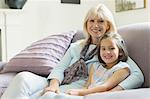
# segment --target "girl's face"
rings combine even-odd
[[[92,38],[92,42],[93,44],[97,44],[98,40],[99,37],[107,31],[108,28],[109,30],[108,22],[105,20],[104,20],[101,18],[97,16],[93,16],[95,17],[90,17],[87,22],[87,30],[89,34],[90,34]]]
[[[100,53],[100,55],[102,59],[106,64],[106,65],[111,67],[117,63],[118,62],[119,50],[118,46],[116,45],[115,41],[109,38],[105,38],[107,39],[103,39],[101,42]]]

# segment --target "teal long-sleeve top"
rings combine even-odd
[[[62,80],[63,82],[64,74],[64,70],[70,66],[77,61],[80,57],[80,53],[83,47],[83,41],[78,41],[76,42],[71,44],[64,56],[58,65],[52,70],[47,79],[54,79],[54,78],[60,81],[58,82],[61,84]],[[129,89],[136,88],[140,87],[143,83],[144,81],[144,77],[141,71],[135,62],[129,57],[127,61],[128,65],[129,64],[131,68],[131,74],[123,81],[119,84],[123,89]],[[86,62],[88,69],[89,71],[89,69],[91,65],[91,64],[95,64],[99,65],[101,63],[99,63],[97,55],[96,55],[90,60],[86,61]],[[95,45],[90,44],[93,46],[89,47],[89,51],[91,49],[94,49],[92,48],[97,46]]]

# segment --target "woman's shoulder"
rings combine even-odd
[[[70,47],[83,47],[85,44],[85,40],[79,40],[73,43],[72,42]]]

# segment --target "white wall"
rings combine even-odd
[[[150,0],[147,0],[147,3],[146,8],[142,9],[134,10],[132,10],[121,12],[116,13],[113,11],[116,21],[117,25],[119,26],[129,24],[141,22],[148,22],[149,21],[150,23],[150,13],[149,15],[150,9]]]
[[[44,31],[41,31],[45,33],[44,35],[48,35],[46,33],[51,34],[56,33],[58,33],[62,31],[66,31],[72,29],[82,29],[83,24],[83,20],[85,15],[87,11],[90,7],[99,3],[100,3],[101,0],[81,0],[81,4],[68,4],[60,3],[60,0],[51,0],[51,2],[49,3],[43,2],[43,6],[44,5],[46,4],[47,6],[49,5],[48,9],[46,10],[44,6],[40,9],[42,13],[47,12],[46,19],[44,14],[42,15],[41,13],[40,18],[41,19],[45,20],[46,21],[42,21],[41,26],[42,27]],[[44,27],[42,25],[43,22],[45,22],[44,25]]]
[[[10,35],[8,36],[10,44],[9,45],[15,44],[15,48],[14,46],[8,46],[8,60],[12,57],[22,49],[24,48],[33,42],[39,39],[47,36],[50,35],[73,29],[82,29],[84,16],[90,7],[98,4],[99,3],[104,3],[112,12],[115,18],[117,26],[119,26],[133,23],[144,22],[150,21],[150,13],[149,15],[150,9],[150,0],[147,0],[147,8],[143,9],[120,12],[116,13],[115,10],[115,0],[81,0],[81,4],[68,4],[60,3],[60,0],[28,0],[28,1],[25,5],[22,11],[18,13],[19,12],[15,13],[11,12],[14,19],[17,19],[21,25],[22,28],[14,28],[13,31],[17,31],[19,32],[15,34],[14,32],[12,35],[10,30]],[[5,7],[3,2],[0,0],[0,7]],[[13,23],[13,18],[12,21]],[[14,42],[16,43],[11,43]]]
[[[60,0],[51,0],[49,3],[45,1],[46,2],[42,1],[41,4],[42,5],[43,3],[43,6],[39,9],[43,14],[40,15],[40,19],[42,20],[40,28],[41,26],[42,30],[40,31],[46,33],[43,35],[47,35],[50,33],[56,33],[61,31],[65,31],[71,29],[82,29],[83,20],[86,13],[91,6],[96,5],[99,3],[103,3],[107,5],[107,6],[112,12],[115,18],[117,26],[141,22],[145,22],[150,21],[150,13],[149,15],[150,9],[150,1],[148,0],[147,1],[147,8],[137,10],[133,10],[121,12],[115,12],[115,0],[81,0],[81,4],[62,4],[61,5]],[[44,5],[50,6],[46,8],[45,7]],[[45,17],[45,15],[46,11],[47,13]]]
[[[5,27],[4,30],[7,30],[1,34],[3,35],[5,33],[6,36],[3,36],[3,42],[4,42],[2,47],[3,51],[2,54],[4,58],[2,59],[5,61],[9,60],[11,58],[22,50],[33,42],[41,38],[42,33],[40,32],[41,28],[39,28],[39,23],[40,23],[44,20],[40,20],[39,15],[42,13],[37,9],[41,9],[40,8],[39,4],[41,3],[36,1],[38,0],[27,0],[30,2],[27,2],[22,10],[18,10],[5,8],[4,2],[0,2],[1,5],[0,6],[1,7],[0,12],[1,16],[0,17],[4,17],[2,18],[0,18],[1,19],[0,21],[5,21],[3,25],[1,26]],[[5,20],[6,18],[6,22]],[[1,1],[3,0],[0,0]],[[5,50],[7,51],[4,51]]]

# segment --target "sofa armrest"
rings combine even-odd
[[[8,62],[0,62],[0,72],[6,64]]]
[[[122,26],[118,28],[118,31],[120,34],[124,39],[126,43],[127,48],[129,53],[129,56],[135,61],[142,71],[144,75],[145,79],[144,83],[142,87],[150,87],[150,67],[149,69],[150,63],[149,59],[150,55],[150,50],[149,52],[150,46],[150,39],[149,41],[150,35],[150,22],[146,22],[144,23],[138,23],[126,25]]]

